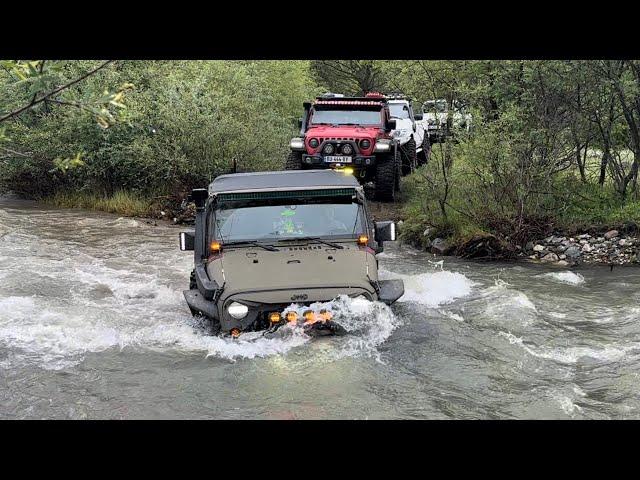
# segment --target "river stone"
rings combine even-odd
[[[541,260],[541,261],[546,262],[554,262],[558,261],[558,256],[554,253],[547,253]]]
[[[565,260],[562,259],[557,262],[558,267],[559,266],[567,266],[570,264]]]
[[[587,243],[582,246],[582,252],[583,252],[587,253],[592,251],[592,246],[588,243]]]
[[[436,238],[432,241],[430,249],[431,253],[442,255],[443,255],[448,251],[449,247],[447,243],[444,239],[440,238]]]
[[[608,240],[618,236],[619,232],[616,230],[610,230],[604,234],[604,238]]]
[[[562,260],[564,260],[568,257],[564,254],[560,254],[562,255],[559,255],[559,259]]]
[[[537,252],[541,252],[545,250],[545,247],[542,245],[538,244],[533,247],[533,251]]]
[[[532,241],[530,241],[526,243],[525,248],[526,251],[530,251],[533,250],[534,244]]]
[[[583,235],[579,235],[577,238],[581,240],[586,239],[588,239],[592,237],[588,234],[581,234]]]
[[[561,253],[565,251],[567,247],[563,245],[558,245],[555,249],[556,253]]]
[[[581,255],[581,251],[579,247],[575,246],[571,246],[565,251],[566,257],[567,258],[573,260],[578,259]]]
[[[581,245],[584,245],[590,243],[587,240],[583,239],[579,241],[580,246]]]
[[[620,239],[618,243],[618,245],[622,247],[626,245],[627,241],[624,239]]]

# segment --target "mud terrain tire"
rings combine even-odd
[[[376,166],[375,181],[375,196],[376,200],[381,201],[394,202],[396,196],[400,173],[400,153],[396,151],[385,155],[381,155]]]
[[[285,163],[285,170],[302,170],[302,153],[297,151],[291,151],[288,156]]]
[[[401,147],[402,153],[402,160],[401,171],[403,177],[410,174],[414,171],[417,166],[417,160],[416,145],[415,141],[412,137],[405,145]]]
[[[426,135],[423,139],[422,146],[422,151],[417,156],[417,166],[427,165],[430,158],[431,152],[431,143],[428,137]]]

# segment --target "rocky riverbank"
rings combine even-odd
[[[640,264],[640,233],[637,228],[628,227],[618,230],[594,231],[570,235],[559,233],[522,245],[514,245],[506,239],[502,239],[490,234],[477,235],[461,244],[453,244],[445,238],[431,238],[432,228],[427,226],[419,243],[413,245],[436,255],[453,255],[463,258],[486,260],[522,260],[539,263],[544,263],[567,267],[583,264],[617,265]]]
[[[577,265],[582,263],[589,264],[620,265],[636,263],[640,263],[640,238],[636,236],[625,235],[617,230],[610,230],[600,234],[592,234],[586,233],[570,237],[566,236],[553,235],[536,242],[529,242],[519,254],[531,260],[546,263],[552,263],[567,266]]]

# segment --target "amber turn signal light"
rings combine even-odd
[[[232,337],[236,338],[239,337],[240,333],[241,333],[239,329],[237,328],[233,328],[230,332]]]
[[[368,236],[364,235],[359,235],[357,242],[359,246],[366,246],[368,243]]]
[[[271,312],[268,317],[271,324],[272,323],[276,323],[280,322],[281,318],[281,316],[280,314],[276,312]]]
[[[213,241],[210,245],[210,249],[211,253],[220,253],[222,249],[222,245],[218,242],[217,241]]]

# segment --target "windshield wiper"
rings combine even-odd
[[[345,246],[335,243],[324,240],[319,237],[314,237],[308,236],[306,237],[290,238],[279,240],[280,241],[316,241],[338,249],[343,249],[344,247]]]
[[[248,245],[252,245],[257,246],[269,251],[278,251],[280,250],[276,248],[271,245],[264,244],[256,241],[231,241],[233,242],[229,242],[223,243],[223,246],[231,246]]]

